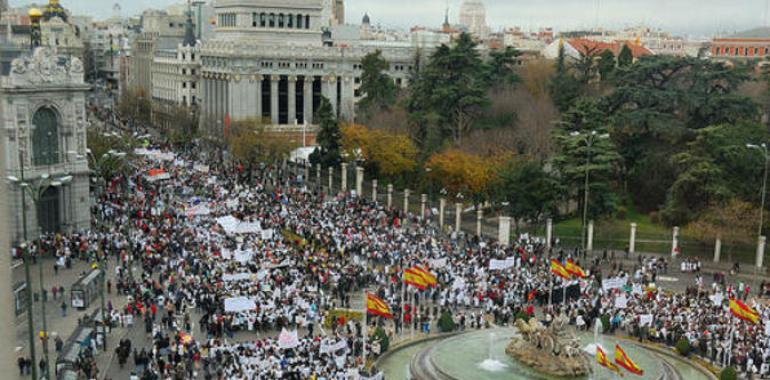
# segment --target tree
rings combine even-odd
[[[251,179],[254,168],[260,163],[272,163],[280,161],[288,157],[291,151],[299,145],[288,140],[279,132],[270,131],[259,119],[247,119],[234,122],[231,128],[231,132],[228,137],[228,143],[230,151],[234,158],[246,166],[248,178]]]
[[[127,118],[135,123],[149,124],[151,121],[152,105],[150,99],[142,88],[132,90],[126,89],[121,95],[118,105],[118,111],[123,118]]]
[[[489,53],[489,60],[486,66],[486,79],[490,88],[497,89],[507,86],[513,85],[519,82],[520,78],[515,68],[518,62],[518,57],[522,54],[513,47],[507,47],[500,50],[494,50]]]
[[[114,133],[102,133],[95,129],[87,129],[87,143],[89,152],[88,156],[89,166],[94,176],[103,181],[99,184],[105,184],[110,182],[114,178],[118,176],[127,174],[130,168],[125,158],[133,154],[133,148],[139,145],[130,135],[121,135]]]
[[[732,199],[727,201],[713,204],[705,210],[691,223],[686,228],[688,234],[705,243],[712,243],[715,238],[720,238],[728,249],[728,253],[732,258],[732,252],[729,247],[736,244],[752,244],[756,238],[756,221],[759,217],[759,211],[750,203],[741,201],[737,199]]]
[[[333,113],[331,104],[327,98],[321,97],[320,105],[314,120],[318,120],[320,129],[316,137],[319,148],[311,154],[310,161],[313,165],[320,164],[324,167],[335,167],[339,165],[341,161],[341,134],[339,122]]]
[[[444,187],[453,197],[461,193],[464,198],[479,201],[486,198],[489,194],[489,187],[496,179],[498,170],[506,158],[505,156],[485,157],[469,154],[456,149],[449,149],[432,155],[426,164],[426,168],[430,168],[429,178]]]
[[[368,54],[362,58],[361,93],[365,96],[358,104],[360,110],[363,115],[368,115],[381,110],[387,110],[395,102],[397,91],[398,90],[392,79],[385,72],[389,69],[389,64],[386,60],[382,58],[382,52],[378,49],[376,52]]]
[[[521,222],[536,222],[546,215],[555,215],[558,211],[557,203],[560,193],[558,180],[545,171],[541,162],[525,159],[513,159],[500,170],[495,198],[501,203],[506,202],[505,210],[513,219],[517,235]]]
[[[589,177],[589,198],[588,217],[594,219],[613,214],[617,207],[618,199],[612,182],[616,179],[616,164],[620,158],[612,140],[604,136],[608,131],[605,117],[599,109],[595,101],[583,98],[576,102],[576,105],[563,115],[561,124],[555,132],[555,139],[559,152],[553,159],[554,166],[560,175],[562,185],[566,191],[566,195],[579,205],[579,210],[583,209],[586,188],[585,184],[586,172]]]
[[[170,122],[168,136],[170,142],[174,145],[185,148],[189,146],[198,135],[198,112],[193,108],[175,106],[170,111]]]
[[[406,175],[414,171],[417,165],[416,160],[418,152],[411,140],[407,135],[377,130],[372,130],[360,125],[347,125],[342,128],[342,149],[350,157],[356,157],[362,159],[364,168],[376,178],[388,178],[396,180],[404,180]]]
[[[634,60],[632,52],[628,45],[629,44],[623,44],[621,50],[618,55],[618,67],[622,68],[626,68],[632,65]]]
[[[555,66],[555,74],[551,80],[549,88],[549,93],[559,111],[566,112],[580,95],[581,91],[581,83],[571,74],[567,65],[565,51],[563,43],[559,44],[559,52]]]
[[[615,57],[611,50],[607,49],[600,54],[597,69],[599,73],[601,80],[604,81],[610,79],[615,70],[616,64]]]

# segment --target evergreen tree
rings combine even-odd
[[[519,51],[511,47],[506,47],[505,49],[499,50],[494,50],[490,52],[486,70],[486,79],[490,87],[497,88],[518,83],[521,79],[515,69],[518,58],[521,54]]]
[[[615,57],[611,50],[607,49],[600,54],[600,56],[597,69],[599,73],[601,81],[606,81],[611,77],[615,70],[616,66],[616,62]]]
[[[388,109],[395,101],[397,90],[392,78],[384,73],[389,67],[389,63],[383,58],[380,49],[375,52],[368,54],[362,59],[361,93],[365,96],[358,105],[361,112],[364,116],[384,109]]]
[[[333,115],[333,110],[331,104],[327,98],[322,96],[319,107],[314,120],[318,120],[320,127],[316,140],[319,147],[310,155],[310,161],[313,165],[320,164],[325,167],[335,167],[341,163],[341,132],[338,119]]]
[[[581,85],[577,79],[571,74],[567,65],[564,44],[560,43],[559,48],[559,52],[555,66],[556,71],[549,85],[549,92],[555,106],[562,112],[566,112],[572,105],[579,96],[581,91]]]
[[[633,63],[633,55],[631,50],[626,43],[624,44],[618,56],[618,67],[625,68],[631,66]]]

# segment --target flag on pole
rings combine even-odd
[[[641,376],[645,373],[635,362],[633,362],[630,358],[620,346],[616,343],[615,352],[615,362],[616,364],[634,374]]]
[[[606,368],[610,370],[615,372],[621,376],[623,375],[618,366],[613,363],[607,358],[606,354],[600,346],[596,346],[596,357],[597,363]]]
[[[585,273],[581,267],[574,263],[573,259],[568,259],[565,268],[567,272],[576,277],[583,279],[587,277],[586,273]]]
[[[551,259],[551,272],[557,276],[558,276],[564,279],[568,279],[570,278],[570,274],[564,266],[555,259]]]
[[[528,293],[527,300],[527,302],[531,302],[537,296],[538,292],[538,290],[536,289],[533,290]]]
[[[429,285],[425,279],[422,274],[414,270],[414,268],[409,268],[404,271],[403,278],[404,283],[411,285],[421,290],[427,289]]]
[[[426,269],[418,265],[411,268],[413,271],[417,273],[423,277],[424,281],[429,287],[433,287],[437,286],[437,280],[436,276],[431,273]]]
[[[758,323],[760,317],[758,312],[741,301],[734,298],[730,298],[729,302],[729,306],[730,310],[734,316],[744,321],[754,324]]]
[[[389,307],[385,301],[378,297],[370,293],[367,293],[367,313],[380,316],[386,318],[392,318],[393,316],[391,311]]]

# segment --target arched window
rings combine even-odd
[[[286,16],[287,28],[293,28],[294,22],[294,16],[290,14],[289,14],[287,15]]]
[[[33,117],[32,124],[34,129],[32,137],[34,165],[52,165],[59,162],[59,147],[58,120],[57,113],[49,107],[45,107],[38,110]]]
[[[275,28],[275,21],[276,16],[274,13],[270,13],[269,18],[269,27],[273,28],[274,26]]]
[[[285,24],[284,21],[284,14],[282,13],[281,12],[278,16],[278,26],[279,28],[283,28]]]
[[[309,29],[310,27],[310,19],[309,15],[306,15],[305,18],[305,29]]]
[[[303,16],[300,14],[299,14],[295,17],[297,17],[297,21],[296,26],[297,24],[297,28],[301,29],[303,24]]]
[[[260,27],[266,27],[267,23],[267,16],[265,13],[261,13],[260,16]]]

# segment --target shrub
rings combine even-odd
[[[683,337],[678,340],[676,344],[676,350],[683,356],[688,356],[690,353],[692,349],[688,340],[687,339]]]
[[[623,206],[622,206],[618,208],[616,212],[616,218],[620,220],[625,220],[627,215],[627,208]]]
[[[387,334],[383,328],[379,327],[376,328],[373,338],[373,341],[379,341],[380,345],[380,353],[383,353],[387,351],[389,347],[389,338]]]
[[[735,380],[737,379],[737,375],[735,370],[731,367],[725,367],[721,372],[719,378],[721,380]]]
[[[455,329],[455,324],[451,314],[449,311],[443,311],[438,321],[438,325],[439,331],[444,333],[454,331]]]

